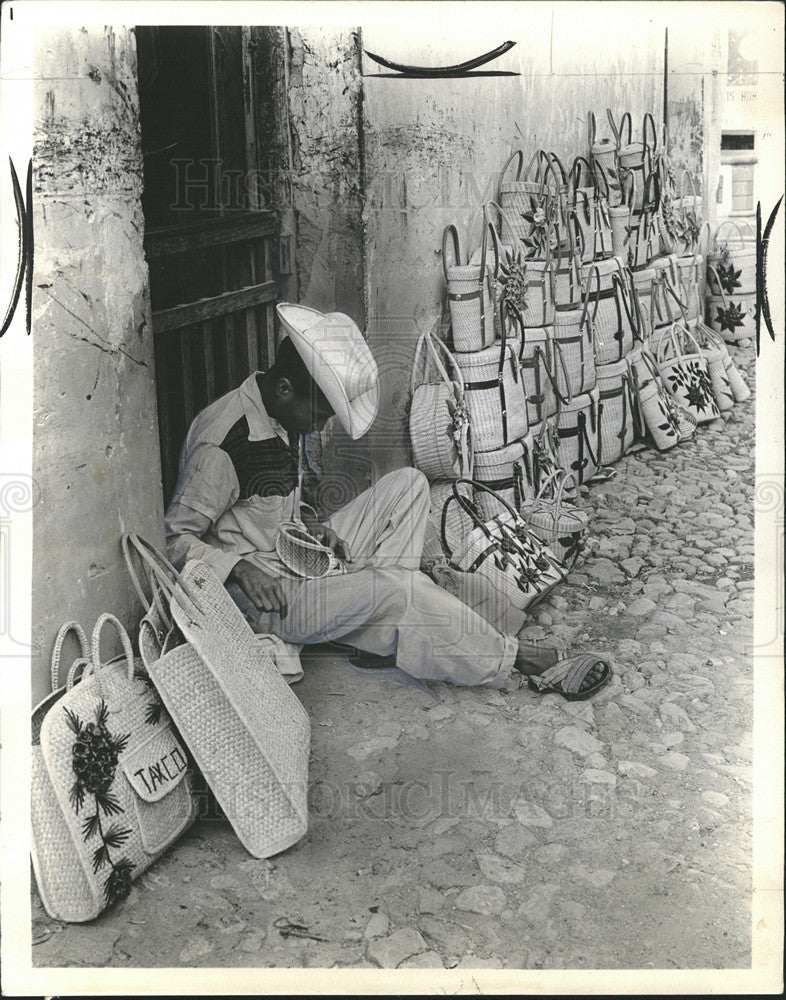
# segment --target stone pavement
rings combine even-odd
[[[360,674],[339,658],[312,650],[303,655],[306,677],[295,689],[312,716],[310,832],[298,845],[269,861],[251,859],[219,816],[204,818],[135,885],[128,899],[90,925],[64,925],[47,917],[34,891],[34,965],[117,966],[471,968],[746,968],[751,963],[751,792],[754,409],[753,398],[669,453],[644,450],[620,461],[615,479],[590,489],[591,533],[588,555],[559,589],[536,609],[524,633],[608,653],[615,665],[614,681],[590,701],[574,702],[511,685],[503,691],[395,684],[389,675]],[[731,351],[753,385],[752,348]]]

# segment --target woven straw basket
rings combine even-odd
[[[735,401],[735,396],[729,380],[726,361],[729,356],[725,342],[706,325],[698,322],[692,331],[707,360],[708,370],[716,402],[721,413],[726,412],[732,409]]]
[[[136,536],[124,536],[124,549],[133,580],[137,581],[128,550],[134,548],[147,568],[149,582],[159,594],[140,625],[140,651],[152,680],[241,843],[254,857],[267,858],[295,844],[306,832],[310,726],[308,716],[220,581],[206,564],[190,560],[179,576],[164,558]],[[176,628],[169,629],[158,608],[167,603]],[[148,602],[137,582],[139,597]]]
[[[574,196],[575,214],[581,233],[581,262],[585,263],[610,257],[614,254],[609,209],[609,188],[607,179],[604,173],[591,165],[585,157],[577,155],[571,168],[571,176],[574,181]],[[585,173],[587,183],[582,187],[581,182],[582,169]]]
[[[475,453],[495,450],[523,437],[528,431],[527,408],[523,384],[519,377],[517,357],[512,347],[508,343],[503,329],[503,335],[496,344],[484,350],[471,353],[457,353],[454,358],[461,369],[464,380],[465,399],[470,416]]]
[[[505,214],[502,221],[502,242],[511,242],[515,239],[522,240],[530,234],[530,227],[523,216],[532,210],[531,196],[541,200],[547,193],[546,178],[548,163],[542,150],[538,150],[531,159],[526,169],[523,168],[524,155],[522,150],[515,150],[506,162],[501,172],[497,200]],[[515,175],[510,169],[515,162]]]
[[[523,385],[526,401],[529,425],[539,425],[545,419],[555,415],[557,411],[557,401],[553,385],[553,328],[542,327],[522,329],[522,338],[509,338],[509,344],[517,355],[520,379]]]
[[[462,506],[475,524],[461,545],[451,550],[451,564],[459,570],[481,574],[517,609],[525,610],[544,597],[565,577],[566,571],[551,550],[532,533],[516,510],[499,497],[504,511],[485,521],[477,506],[459,492],[459,485],[467,482],[459,479],[454,486],[454,495],[451,500]],[[488,487],[476,481],[470,481],[476,495],[480,492],[488,492]]]
[[[562,396],[576,395],[590,390],[595,384],[595,357],[593,346],[591,323],[586,306],[582,309],[556,312],[553,332],[553,340],[556,356],[554,371],[557,389]]]
[[[499,259],[496,240],[493,240],[494,266],[489,268],[487,258],[489,225],[484,225],[481,259],[478,264],[462,264],[459,237],[455,226],[449,224],[443,233],[442,256],[451,321],[453,347],[460,351],[475,351],[491,345],[495,338],[495,305],[493,295],[493,282],[499,271]]]
[[[716,269],[710,265],[708,269],[708,282],[721,289],[719,294],[708,293],[705,300],[706,312],[705,318],[707,325],[725,341],[731,343],[755,337],[756,293],[728,295],[721,286],[721,280]]]
[[[652,379],[639,387],[638,397],[647,429],[658,450],[665,451],[691,436],[697,427],[695,418],[675,403],[659,378]]]
[[[409,430],[414,463],[429,479],[454,478],[470,473],[472,464],[472,440],[468,414],[465,407],[463,377],[455,360],[441,340],[425,330],[417,343],[411,378],[411,400],[409,416]],[[436,369],[440,380],[434,384],[420,379],[428,379],[431,367]]]
[[[634,295],[634,304],[637,308],[637,315],[640,325],[640,336],[644,342],[650,335],[650,317],[652,306],[653,285],[657,273],[653,266],[631,272]]]
[[[618,461],[629,449],[634,444],[636,424],[632,387],[627,358],[622,360],[598,367],[596,372],[600,406],[597,439],[597,455],[600,465],[606,465]]]
[[[692,322],[701,318],[704,298],[703,277],[705,267],[703,255],[698,254],[678,257],[678,261],[681,289],[681,298],[685,305],[685,311],[687,319]]]
[[[283,522],[279,527],[276,539],[276,552],[282,563],[297,576],[310,579],[320,578],[329,575],[337,575],[345,572],[345,567],[329,547],[321,543],[310,534],[303,522]]]
[[[628,272],[621,265],[616,257],[609,261],[603,261],[589,266],[584,277],[585,292],[583,309],[587,312],[592,331],[592,342],[596,366],[621,359],[632,349],[635,338],[640,336],[640,323],[632,293],[628,285]]]
[[[590,157],[594,172],[602,174],[608,186],[608,206],[614,206],[618,204],[620,196],[620,186],[618,173],[617,152],[617,143],[616,138],[606,137],[596,138],[597,129],[594,112],[588,111],[588,146]]]
[[[546,543],[561,563],[572,568],[575,564],[582,549],[583,539],[588,527],[588,514],[566,498],[567,487],[571,483],[573,492],[577,494],[575,475],[559,470],[547,477],[535,498],[525,501],[521,512],[531,530]]]
[[[529,434],[521,441],[517,441],[497,451],[479,453],[476,459],[473,477],[476,481],[481,482],[510,505],[518,509],[525,498],[535,496],[532,465],[533,459],[533,440]],[[487,492],[480,492],[476,499],[479,508],[486,518],[491,518],[504,509],[497,496]]]
[[[588,392],[575,397],[565,404],[561,404],[556,420],[556,460],[563,470],[574,474],[579,485],[588,482],[596,473],[599,465],[594,443],[597,435],[599,406],[598,392],[597,387]]]
[[[744,228],[730,220],[721,224],[716,232],[714,249],[707,254],[708,271],[707,276],[709,291],[718,295],[723,291],[733,296],[756,293],[756,238],[748,225],[743,223]]]
[[[32,723],[32,861],[42,901],[49,915],[68,922],[83,922],[97,917],[105,908],[128,894],[132,880],[141,875],[196,818],[197,812],[187,771],[187,756],[155,694],[138,671],[127,634],[116,617],[104,613],[94,625],[91,654],[87,653],[86,637],[77,623],[65,624],[56,640],[52,664],[55,687],[63,640],[70,630],[77,634],[84,656],[70,668],[66,687],[57,689],[34,710]],[[112,625],[120,637],[124,655],[106,663],[101,662],[99,644],[104,626]],[[85,769],[76,770],[79,760]]]
[[[671,327],[664,329],[657,335],[653,345],[653,353],[659,372],[668,391],[700,424],[717,419],[720,415],[714,396],[708,370],[706,358],[693,334],[684,326],[674,323]]]
[[[619,129],[615,134],[618,145],[617,155],[621,176],[633,179],[633,196],[629,202],[635,211],[640,211],[647,199],[646,182],[651,170],[653,157],[657,147],[657,133],[652,115],[648,113],[643,116],[642,141],[632,141],[632,122],[630,113],[626,112],[621,119]],[[613,128],[615,123],[610,119]]]
[[[750,398],[752,392],[728,353],[724,356],[724,366],[726,373],[727,379],[731,388],[735,402],[743,402]]]

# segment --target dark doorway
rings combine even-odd
[[[141,26],[136,28],[144,179],[145,249],[150,272],[164,497],[167,503],[176,482],[179,451],[191,419],[204,406],[241,382],[251,371],[268,366],[275,348],[275,303],[278,297],[276,215],[255,205],[254,177],[258,174],[260,138],[255,112],[258,102],[247,98],[257,76],[254,61],[261,57],[250,42],[249,29],[233,26]]]

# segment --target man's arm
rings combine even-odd
[[[255,605],[265,612],[277,612],[283,616],[287,614],[287,602],[281,587],[273,578],[245,559],[203,541],[202,537],[224,512],[236,502],[239,492],[236,474],[230,458],[223,450],[213,445],[201,445],[181,472],[174,496],[168,507],[165,521],[168,556],[177,569],[190,559],[199,559],[211,567],[223,583],[237,583]]]

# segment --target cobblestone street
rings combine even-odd
[[[295,687],[312,720],[310,832],[298,845],[266,862],[248,856],[223,818],[204,818],[135,885],[128,899],[90,925],[66,925],[49,919],[34,892],[33,963],[39,966],[477,968],[546,969],[734,969],[751,965],[753,673],[751,659],[753,587],[754,399],[750,399],[666,454],[649,448],[619,461],[614,478],[589,490],[590,537],[586,556],[562,585],[535,610],[523,634],[607,653],[614,665],[614,680],[589,702],[571,702],[514,685],[500,691],[395,684],[393,677],[356,672],[339,657],[304,651],[305,679]],[[753,388],[753,347],[730,347],[733,357]]]

